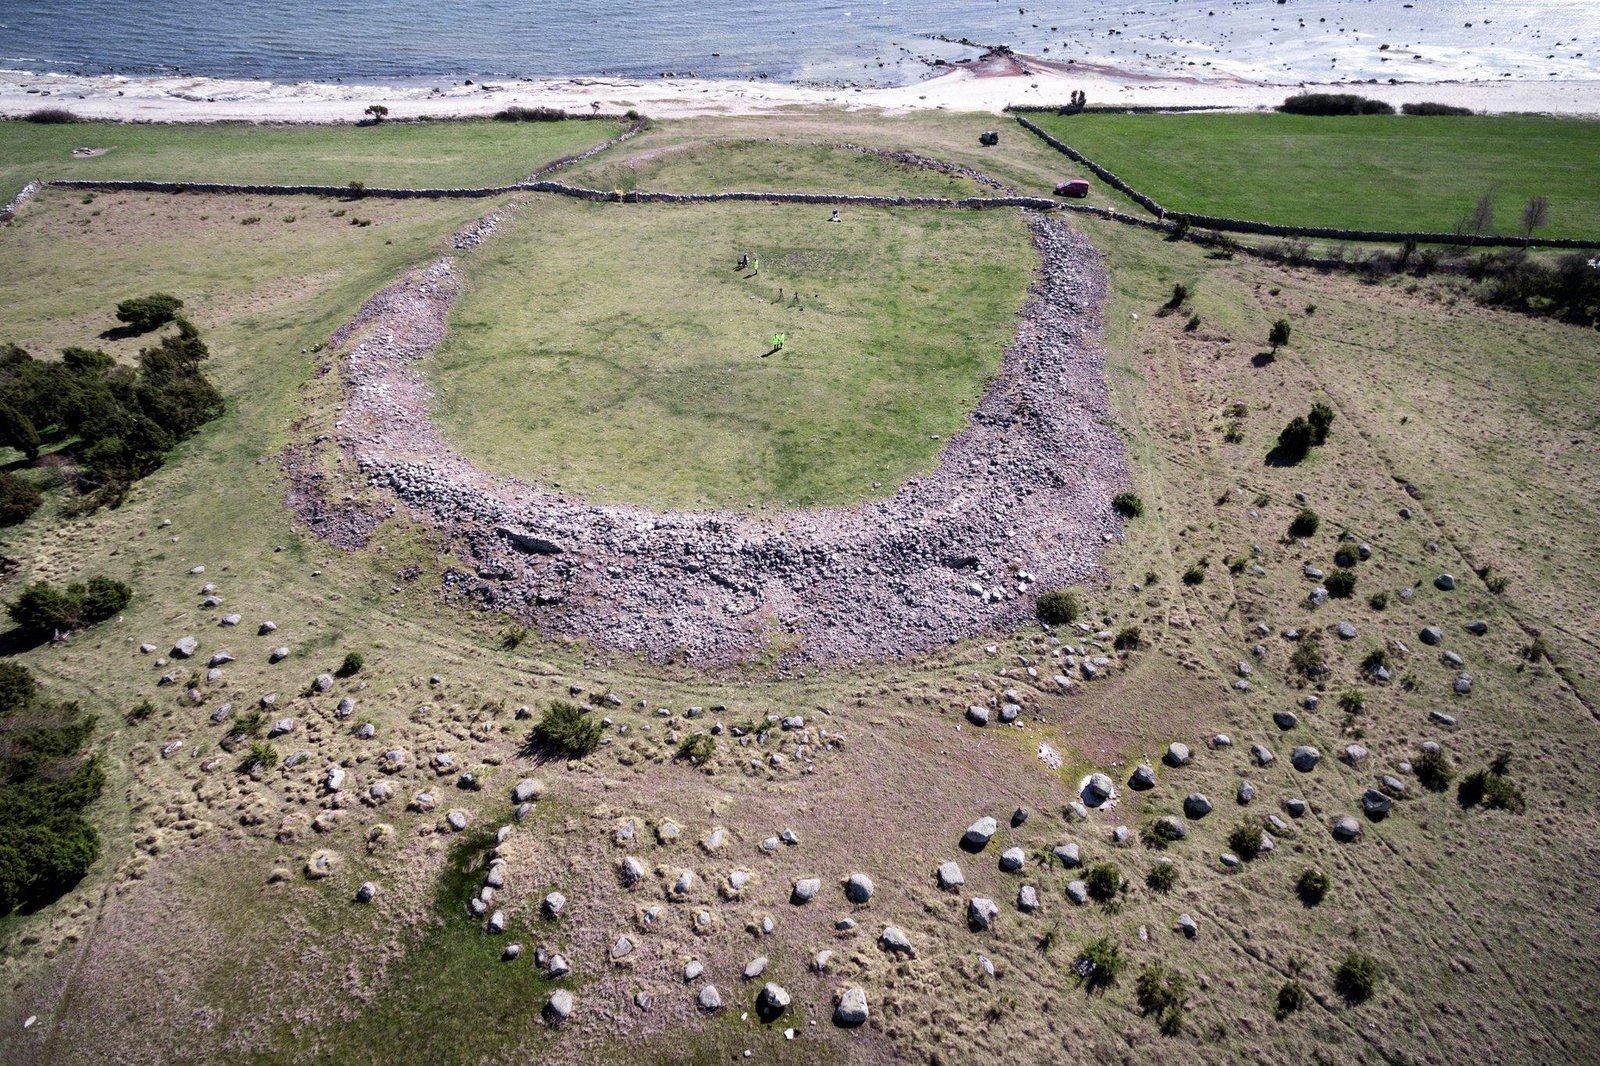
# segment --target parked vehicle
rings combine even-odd
[[[1056,185],[1055,194],[1059,196],[1074,198],[1086,198],[1091,187],[1086,179],[1072,179]]]

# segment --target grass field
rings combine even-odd
[[[1586,120],[1524,116],[1460,117],[1365,116],[1323,117],[1276,114],[1091,114],[1033,116],[1040,126],[1170,209],[1282,224],[1392,230],[1453,231],[1485,192],[1494,196],[1496,233],[1518,233],[1521,209],[1530,197],[1543,196],[1549,200],[1549,222],[1541,235],[1600,239],[1600,123]]]
[[[679,192],[731,189],[743,191],[824,191],[857,194],[894,194],[953,197],[995,194],[972,180],[927,169],[901,165],[864,153],[822,145],[766,140],[716,140],[678,139],[675,143],[664,139],[657,145],[644,144],[617,157],[602,156],[572,169],[563,179],[595,188]]]
[[[365,128],[352,125],[164,124],[125,124],[90,122],[59,125],[0,120],[0,203],[6,202],[29,180],[59,178],[342,184],[358,180],[370,186],[458,187],[503,184],[520,180],[541,164],[577,152],[615,135],[621,127],[610,121],[505,122],[487,121],[391,122]],[[76,148],[106,149],[104,154],[75,159]]]
[[[497,620],[441,599],[441,574],[462,561],[426,531],[396,518],[359,552],[333,550],[288,521],[277,460],[282,447],[332,431],[339,383],[315,348],[368,297],[489,204],[361,204],[362,228],[319,201],[145,196],[82,198],[55,191],[0,233],[7,332],[48,353],[107,326],[107,299],[159,286],[186,297],[215,354],[207,369],[230,405],[115,509],[70,522],[47,512],[2,533],[20,581],[104,573],[132,581],[137,596],[120,618],[18,655],[52,690],[101,716],[95,742],[111,780],[96,808],[105,854],[82,885],[43,911],[0,919],[0,1058],[16,1062],[203,1061],[727,1061],[1048,1060],[1455,1062],[1490,1053],[1539,1061],[1590,1061],[1600,1043],[1592,874],[1600,857],[1600,787],[1595,776],[1597,395],[1600,334],[1473,307],[1448,278],[1360,280],[1220,254],[1100,220],[1079,220],[1105,257],[1113,291],[1105,314],[1112,410],[1145,511],[1103,558],[1107,581],[1078,589],[1093,625],[1142,627],[1142,646],[1066,694],[1047,683],[1061,640],[1094,647],[1092,635],[1002,632],[905,661],[778,676],[761,667],[691,671],[531,635],[512,648]],[[670,213],[529,199],[512,227],[480,248],[463,311],[538,333],[532,302],[570,331],[567,304],[651,299],[624,278],[618,298],[559,281],[539,256],[545,233],[583,236],[632,264],[690,220],[710,248],[699,208]],[[512,876],[498,900],[526,954],[508,963],[459,906],[469,882],[456,844],[503,822],[510,783],[527,774],[547,781],[546,797],[504,844]],[[515,708],[573,695],[618,694],[609,745],[583,760],[527,760]],[[1460,775],[1509,750],[1528,813],[1465,808],[1401,770],[1425,740],[1441,741]],[[308,761],[251,775],[218,757],[217,707],[271,694],[302,729],[272,743]],[[777,767],[762,756],[797,751],[794,732],[719,741],[704,767],[674,759],[674,732],[801,713],[838,739]],[[185,633],[238,656],[195,705],[154,660]],[[1066,840],[1122,871],[1115,903],[1073,906],[1050,848]],[[1144,760],[1160,782],[1083,823],[1064,814],[1082,769],[1103,768],[1119,784]],[[1304,565],[1328,566],[1344,532],[1373,545],[1353,597],[1311,608]],[[1336,409],[1330,441],[1296,467],[1264,462],[1279,427],[1318,400]],[[1192,977],[1186,1014],[1170,1035],[1141,1009],[1134,980],[1156,961]],[[537,947],[568,954],[578,1012],[565,1030],[544,1027]],[[1406,784],[1392,814],[1346,846],[1327,832],[1385,774]],[[795,999],[786,1020],[760,1025],[740,969],[759,953]],[[1218,808],[1164,852],[1140,844],[1139,829],[1203,792]],[[1128,956],[1122,979],[1091,995],[1073,977],[1079,950],[1104,935]],[[1385,975],[1371,1000],[1347,1004],[1333,988],[1332,965],[1352,948],[1376,958]],[[628,892],[612,872],[625,852],[655,871],[697,870],[702,888],[686,903],[666,898],[667,872]],[[1322,632],[1330,675],[1308,684],[1290,670],[1286,628]],[[1230,869],[1218,862],[1235,827],[1274,819],[1275,852]],[[986,162],[1020,182],[1051,173],[1038,148],[1011,134]],[[1012,689],[1021,693],[1022,728],[967,728],[962,712]],[[971,216],[972,240],[1014,257],[1020,223],[1000,213]],[[837,988],[865,987],[874,1016],[858,1031],[828,1023]],[[729,1008],[701,1015],[682,967],[702,959]],[[943,116],[911,129],[965,152],[974,120]],[[1002,826],[982,857],[956,847],[964,827],[986,813]],[[868,907],[847,908],[837,882],[856,869],[877,882]],[[1293,883],[1311,865],[1333,879],[1324,903],[1302,905]],[[898,230],[882,212],[885,247],[928,248],[952,235]],[[324,695],[306,690],[353,649],[366,666]],[[1315,538],[1286,537],[1299,492],[1323,517]],[[902,926],[919,956],[897,960],[873,942],[886,923]],[[1291,320],[1295,337],[1272,363],[1257,360],[1274,318]],[[335,876],[312,882],[300,870],[317,847],[343,856]],[[1001,905],[992,929],[974,933],[964,917],[972,895]],[[803,117],[808,133],[861,133],[869,119]],[[1395,660],[1394,683],[1373,684],[1360,662],[1381,647]],[[1298,1013],[1276,1014],[1277,991],[1294,976],[1311,992]],[[615,432],[574,393],[570,431]],[[966,871],[963,893],[940,892],[930,874],[949,858]],[[1546,632],[1559,666],[1520,655],[1532,627]],[[472,791],[426,763],[442,751],[484,786]],[[1454,696],[1445,651],[1463,654],[1474,693]],[[794,878],[821,877],[824,893],[806,907],[788,901]],[[554,885],[570,896],[560,922],[538,917],[541,895]],[[407,770],[380,776],[377,755],[392,747],[411,753]],[[318,785],[334,762],[351,772],[342,801]],[[1044,909],[1029,916],[1012,905],[1021,884],[1037,885]],[[755,872],[741,899],[717,891],[734,868]],[[1313,774],[1287,765],[1301,742],[1323,752]],[[1161,858],[1179,870],[1170,893],[1146,885]],[[1196,749],[1181,770],[1159,762],[1171,739]],[[801,843],[766,855],[757,843],[787,826]],[[1002,871],[995,853],[1015,845],[1028,856],[1021,874]],[[451,805],[473,816],[459,838],[439,828]],[[607,955],[623,932],[638,945],[626,966]],[[1473,572],[1476,562],[1509,579],[1498,595]],[[387,806],[362,798],[380,778],[396,790]],[[1034,756],[1041,741],[1064,753],[1062,772]],[[1356,740],[1371,752],[1360,767],[1335,757]],[[442,799],[432,815],[409,808],[424,788]],[[700,845],[714,825],[733,838],[724,852]],[[202,608],[199,583],[216,582],[223,607]],[[546,383],[512,375],[519,404]],[[1192,289],[1181,310],[1163,310],[1177,281]],[[685,830],[670,844],[653,832],[669,816]],[[364,879],[380,886],[372,905],[351,900]],[[757,214],[765,231],[811,223]],[[640,911],[654,904],[666,920],[644,933]],[[1446,634],[1441,648],[1416,639],[1432,623]],[[885,144],[910,136],[898,122],[881,125]],[[835,951],[826,974],[809,966],[819,948]],[[146,698],[157,711],[135,722],[124,714]],[[1460,580],[1449,594],[1431,584],[1442,569]],[[1202,583],[1180,578],[1204,558]]]
[[[431,367],[438,413],[447,436],[469,455],[498,471],[542,480],[599,499],[691,508],[731,503],[834,504],[891,493],[905,479],[932,466],[944,440],[962,428],[1012,336],[1034,258],[1019,217],[847,208],[841,224],[829,224],[827,207],[754,205],[616,208],[541,199],[468,263],[469,285],[452,318],[450,336]],[[744,251],[761,259],[760,275],[733,269]],[[770,353],[772,335],[786,333],[786,347]]]

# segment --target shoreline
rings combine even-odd
[[[585,77],[433,81],[426,84],[277,82],[180,76],[73,75],[0,70],[0,117],[20,117],[45,106],[65,107],[84,118],[111,121],[333,123],[358,121],[369,104],[388,106],[392,118],[482,118],[511,105],[620,112],[633,108],[652,118],[769,114],[804,108],[831,108],[900,114],[923,110],[999,113],[1008,105],[1050,106],[1065,103],[1074,90],[1086,91],[1091,106],[1268,108],[1301,91],[1355,92],[1397,105],[1431,100],[1487,112],[1600,116],[1600,79],[1412,82],[1276,82],[1152,75],[1089,64],[1070,64],[1007,52],[992,52],[978,59],[948,65],[926,80],[900,86],[843,88],[733,79]]]

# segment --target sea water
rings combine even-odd
[[[1002,46],[1062,63],[1093,63],[1137,74],[1278,81],[1600,78],[1600,0],[1150,0],[1128,4],[974,0],[797,0],[778,4],[740,0],[562,0],[541,3],[487,0],[0,0],[0,68],[73,73],[174,74],[317,81],[602,75],[766,78],[807,83],[872,85],[901,84],[924,78],[938,64],[979,54],[961,41]]]

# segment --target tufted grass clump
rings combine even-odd
[[[1298,539],[1304,539],[1315,535],[1320,525],[1320,517],[1313,509],[1307,508],[1300,511],[1292,520],[1288,528],[1288,533],[1291,538]]]
[[[704,765],[715,753],[716,747],[714,738],[710,734],[703,732],[697,732],[684,738],[677,750],[678,757],[698,766]]]
[[[1159,861],[1146,876],[1146,885],[1153,890],[1164,894],[1169,892],[1175,887],[1178,880],[1178,875],[1176,865],[1169,861]]]
[[[1228,840],[1229,846],[1234,852],[1247,861],[1255,859],[1262,850],[1264,833],[1260,825],[1254,822],[1246,821],[1237,826],[1230,834]]]

